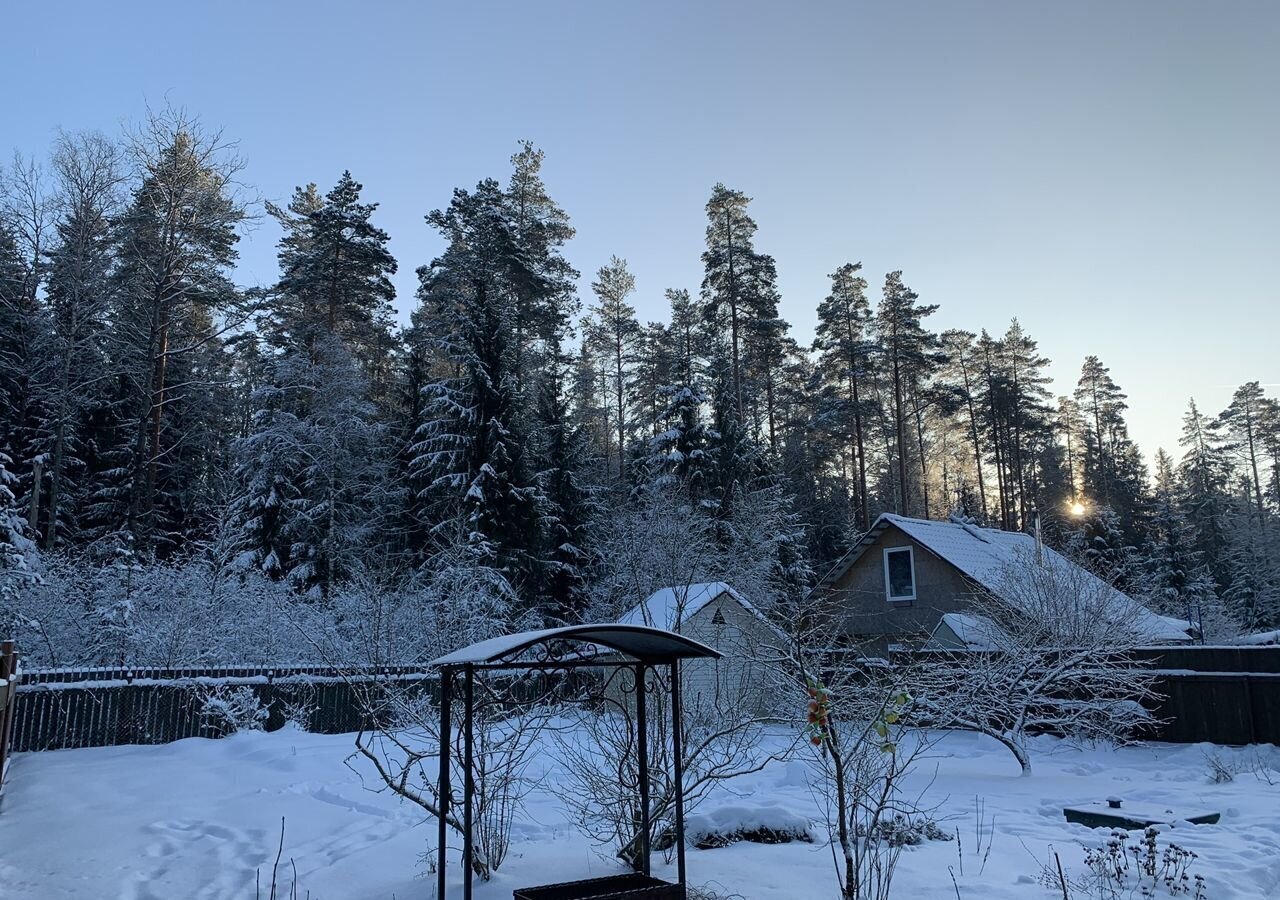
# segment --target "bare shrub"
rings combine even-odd
[[[636,869],[641,866],[642,811],[639,787],[638,738],[634,699],[637,678],[631,668],[615,669],[602,691],[579,709],[566,728],[553,731],[558,760],[568,774],[560,796],[579,830],[597,843],[614,847],[619,858]],[[706,694],[689,689],[682,691],[682,760],[686,814],[696,809],[717,783],[763,768],[773,757],[761,749],[761,718],[715,691]],[[674,850],[675,790],[669,676],[661,670],[649,670],[645,683],[648,730],[647,754],[650,780],[649,845],[652,849]]]

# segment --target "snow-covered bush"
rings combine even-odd
[[[200,697],[201,707],[200,716],[205,725],[216,730],[220,736],[245,731],[263,731],[270,712],[250,686],[214,685],[202,691]]]

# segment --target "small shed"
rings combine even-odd
[[[718,660],[693,660],[684,667],[683,682],[688,706],[707,706],[748,710],[757,715],[768,715],[773,711],[770,699],[777,694],[767,685],[771,671],[767,661],[778,657],[778,650],[787,645],[788,639],[766,616],[741,593],[725,581],[662,587],[619,618],[619,624],[653,627],[679,633],[718,650],[723,656]]]

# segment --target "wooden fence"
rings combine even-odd
[[[343,733],[377,725],[389,712],[383,702],[390,684],[438,700],[438,677],[418,667],[385,667],[342,671],[322,666],[185,668],[105,668],[24,672],[15,692],[16,654],[0,662],[0,728],[8,728],[13,751],[164,743],[188,737],[220,737],[226,729],[206,715],[206,700],[213,691],[247,687],[268,711],[267,730],[282,726],[287,718],[304,716],[306,729],[320,733]],[[1157,689],[1164,699],[1152,710],[1163,722],[1149,737],[1169,742],[1280,743],[1280,647],[1178,647],[1142,649],[1137,656],[1158,675]]]
[[[209,713],[209,697],[242,688],[248,689],[267,712],[265,728],[272,731],[294,717],[311,732],[333,734],[373,727],[390,714],[384,699],[389,685],[438,697],[438,678],[419,667],[385,667],[341,671],[326,667],[290,667],[144,668],[123,669],[41,670],[25,673],[14,703],[13,746],[14,752],[136,744],[160,744],[191,737],[219,737],[226,733],[225,723]]]
[[[1221,744],[1280,743],[1280,646],[1178,646],[1141,648],[1130,655],[1156,677],[1154,688],[1161,698],[1149,707],[1159,722],[1144,735],[1147,739],[1177,743],[1213,742]],[[905,651],[908,656],[921,661],[950,659],[954,664],[956,655],[979,654],[989,651]]]
[[[1145,648],[1136,655],[1157,672],[1156,690],[1165,698],[1151,710],[1163,721],[1153,738],[1170,742],[1189,743],[1206,741],[1223,744],[1280,743],[1280,646],[1178,646]]]
[[[0,794],[2,796],[8,770],[8,754],[16,707],[18,675],[18,657],[14,640],[0,642]]]

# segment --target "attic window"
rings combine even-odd
[[[916,594],[913,551],[911,547],[888,548],[884,549],[884,566],[886,593],[886,600],[890,602],[901,602],[915,600]]]
[[[713,625],[722,626],[727,624],[721,609],[717,608],[714,613],[711,622]]]

